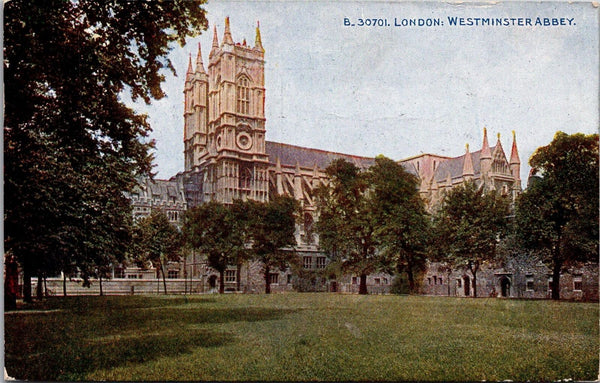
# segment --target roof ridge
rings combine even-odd
[[[329,154],[339,155],[360,159],[373,160],[376,158],[374,157],[361,156],[350,154],[344,153],[325,150],[324,149],[312,148],[301,146],[284,143],[281,143],[273,141],[264,141],[267,143],[277,144],[278,145],[291,147],[324,153]]]

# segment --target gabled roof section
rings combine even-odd
[[[461,156],[452,158],[440,163],[435,172],[434,179],[439,182],[447,179],[449,173],[452,179],[462,177],[463,173],[463,168],[466,154]],[[480,167],[481,150],[470,153],[473,165],[473,172],[475,177],[479,176],[481,168]],[[492,146],[491,150],[493,151],[496,148]]]
[[[297,146],[269,141],[266,141],[266,152],[269,157],[269,162],[275,164],[278,158],[282,166],[293,167],[297,164],[302,167],[311,169],[316,166],[320,169],[325,169],[334,159],[342,158],[351,163],[364,170],[373,165],[375,161],[375,158],[358,156],[316,149]]]

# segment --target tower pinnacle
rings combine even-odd
[[[484,127],[483,130],[484,135],[480,158],[483,159],[491,158],[491,151],[489,146],[486,127]]]
[[[520,164],[520,158],[519,158],[517,146],[516,141],[516,135],[514,130],[512,131],[513,139],[512,147],[511,151],[510,164]]]
[[[259,51],[264,52],[264,49],[262,45],[260,30],[260,23],[261,22],[257,21],[256,34],[255,41],[255,45],[254,49],[261,50]]]
[[[219,44],[218,40],[216,24],[213,27],[213,37],[212,46],[211,50],[209,54],[209,58],[213,56],[218,48],[219,48]]]
[[[472,177],[474,174],[474,169],[471,155],[469,149],[469,144],[467,143],[465,147],[466,151],[464,158],[463,169],[463,177]]]
[[[198,51],[196,61],[196,67],[195,69],[197,73],[206,73],[204,68],[203,63],[201,51],[201,45],[202,44],[198,43]]]
[[[225,19],[225,27],[223,40],[223,44],[233,45],[234,43],[231,34],[230,27],[230,23],[228,15]]]
[[[192,73],[193,75],[192,58],[191,54],[190,52],[189,57],[188,68],[186,74],[186,82],[189,81],[191,81]]]

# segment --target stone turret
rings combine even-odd
[[[520,160],[517,147],[515,130],[512,131],[513,137],[513,141],[511,150],[511,154],[509,164],[511,173],[515,181],[513,187],[513,192],[515,195],[521,192],[520,166]]]
[[[480,157],[480,171],[483,177],[487,179],[487,174],[491,170],[492,158],[491,151],[489,146],[487,134],[487,130],[484,126],[483,132],[484,134],[482,147]]]
[[[472,158],[469,150],[469,146],[470,145],[466,144],[466,152],[464,158],[463,168],[462,175],[465,180],[472,180],[474,175],[474,170]]]

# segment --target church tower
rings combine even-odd
[[[257,25],[254,47],[248,45],[244,39],[242,43],[234,43],[230,28],[229,18],[226,18],[222,41],[220,45],[215,26],[212,47],[209,55],[208,74],[202,72],[198,75],[198,63],[196,68],[198,88],[200,93],[197,113],[192,115],[202,119],[202,123],[191,122],[190,126],[194,126],[197,137],[189,146],[194,149],[188,154],[188,145],[186,145],[186,170],[197,170],[202,172],[204,200],[213,200],[224,203],[230,203],[235,199],[251,199],[261,201],[268,201],[268,160],[265,144],[265,119],[264,54],[259,27]],[[189,83],[186,78],[186,103],[189,88],[193,88],[193,81]],[[206,97],[207,102],[202,103],[202,97]],[[204,85],[207,85],[207,93],[204,93]],[[188,131],[186,118],[186,139]],[[197,61],[201,62],[201,56]]]
[[[208,112],[208,78],[202,60],[201,47],[199,43],[195,67],[194,71],[192,67],[192,59],[190,55],[184,90],[184,145],[185,171],[197,171],[200,157],[206,153],[207,138]]]

